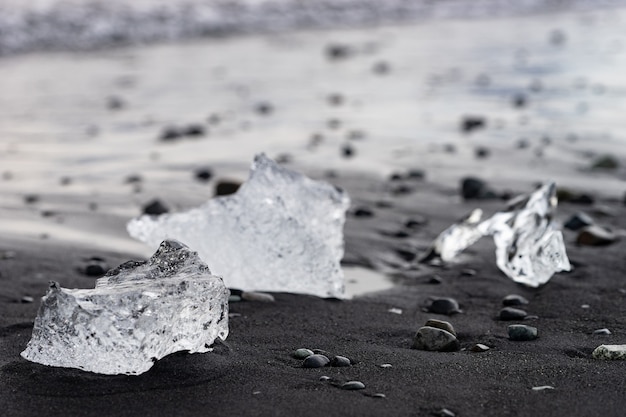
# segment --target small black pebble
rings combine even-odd
[[[336,367],[346,367],[351,365],[351,361],[347,358],[342,356],[334,356],[330,363],[331,366]]]
[[[512,306],[527,305],[529,302],[526,298],[520,295],[514,294],[509,294],[511,295],[507,295],[502,301],[503,306]]]
[[[160,200],[156,199],[150,202],[143,207],[143,213],[149,215],[160,215],[169,212],[169,210]]]
[[[194,174],[195,178],[200,181],[206,182],[210,180],[213,176],[213,171],[209,168],[201,168],[197,170],[196,170]]]
[[[231,181],[225,180],[221,180],[216,184],[215,193],[216,196],[221,196],[234,194],[239,188],[241,184],[240,182]]]
[[[486,122],[485,118],[478,116],[466,116],[461,122],[461,131],[465,133],[469,133],[475,130],[487,127],[486,126]]]
[[[206,132],[205,128],[203,125],[199,124],[191,124],[184,128],[183,134],[186,136],[204,136]]]
[[[341,152],[343,157],[346,158],[350,158],[354,156],[355,152],[354,148],[349,144],[344,144],[346,145],[342,146]]]
[[[319,368],[327,366],[331,362],[326,356],[319,354],[315,354],[307,357],[303,362],[302,368]]]
[[[445,298],[434,299],[428,308],[428,311],[435,314],[453,315],[461,312],[458,302],[452,298],[445,297]]]
[[[160,140],[163,141],[172,141],[181,137],[183,134],[179,128],[175,126],[166,126],[162,131],[160,136]]]
[[[511,307],[505,307],[500,310],[499,317],[500,320],[504,321],[523,320],[527,315],[526,311],[519,309]]]
[[[370,208],[366,207],[358,207],[352,213],[354,217],[364,217],[362,218],[369,217],[373,217],[374,213]]]
[[[267,116],[272,113],[274,109],[273,105],[267,102],[261,102],[256,105],[255,110],[258,114],[263,116]]]

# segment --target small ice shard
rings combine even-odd
[[[195,249],[215,273],[224,276],[228,287],[252,291],[304,293],[325,297],[343,298],[344,294],[344,281],[340,263],[343,253],[343,227],[349,202],[347,194],[329,184],[312,180],[302,174],[286,169],[262,154],[256,156],[251,168],[250,177],[235,194],[211,199],[199,207],[186,212],[153,216],[142,216],[129,222],[127,228],[132,237],[154,246],[164,239],[175,238]]]
[[[147,262],[129,261],[110,271],[97,281],[95,289],[64,289],[54,282],[43,298],[34,326],[31,340],[21,355],[28,360],[50,366],[70,367],[103,374],[140,374],[149,370],[156,360],[176,351],[207,352],[216,338],[225,339],[228,334],[228,291],[220,277],[213,275],[195,252],[176,241],[163,241],[154,255]]]
[[[517,199],[504,211],[496,213],[490,218],[481,222],[476,210],[466,219],[448,228],[437,237],[432,245],[431,252],[438,255],[443,261],[448,261],[483,236],[489,235],[493,236],[496,247],[497,266],[514,281],[533,287],[537,287],[547,282],[555,272],[570,270],[570,266],[565,249],[562,234],[554,225],[553,218],[557,203],[555,183],[548,183],[529,195]]]

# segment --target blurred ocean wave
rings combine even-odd
[[[562,10],[586,10],[626,5],[626,0],[237,0],[29,0],[0,0],[0,55],[47,50],[89,50],[112,46],[149,43],[191,38],[225,36],[244,33],[263,33],[291,30],[297,28],[329,28],[398,23],[441,18],[471,18],[517,14],[541,13]]]

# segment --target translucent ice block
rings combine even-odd
[[[312,180],[301,174],[282,167],[262,154],[256,156],[251,168],[250,177],[235,194],[211,199],[199,207],[185,212],[155,216],[142,216],[129,222],[127,227],[131,236],[154,246],[163,239],[172,238],[179,240],[196,250],[215,273],[224,276],[227,286],[248,291],[265,291],[303,293],[326,297],[344,297],[344,284],[340,261],[343,255],[343,227],[349,199],[346,193],[329,184]]]
[[[140,374],[150,369],[156,360],[176,351],[207,352],[216,338],[225,339],[228,334],[228,291],[220,277],[212,276],[207,266],[197,255],[179,242],[165,240],[148,262],[130,261],[109,272],[97,282],[95,289],[65,289],[53,282],[43,299],[34,325],[32,337],[22,355],[26,359],[49,366],[70,367],[103,374]]]

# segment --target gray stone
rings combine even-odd
[[[242,297],[238,295],[230,295],[229,298],[229,303],[233,303],[240,302],[242,299]]]
[[[412,348],[415,349],[430,351],[456,351],[460,349],[460,344],[456,337],[451,333],[445,330],[438,328],[425,326],[419,329],[414,338],[414,342]]]
[[[584,228],[581,230],[577,238],[576,243],[580,245],[591,246],[604,246],[609,245],[614,243],[618,240],[618,236],[611,232],[603,228],[596,225],[592,225]]]
[[[537,328],[530,326],[517,324],[508,326],[508,331],[509,339],[513,341],[526,341],[535,340],[538,336],[538,332]]]
[[[269,303],[271,302],[275,302],[275,299],[273,295],[267,293],[259,292],[243,292],[241,296],[242,299],[248,301],[265,302]]]
[[[593,358],[603,360],[626,360],[626,345],[600,345],[594,350],[592,354]]]
[[[331,362],[326,356],[318,354],[314,354],[307,357],[303,362],[302,367],[307,368],[319,368],[327,366]]]
[[[601,328],[603,329],[598,329],[593,332],[594,335],[610,335],[612,334],[610,330],[607,328]]]
[[[484,352],[490,350],[490,347],[486,345],[478,343],[476,344],[474,344],[470,349],[470,351],[475,352]]]
[[[360,390],[365,389],[365,385],[362,382],[358,381],[348,381],[341,385],[341,388],[345,390]]]
[[[425,326],[438,328],[441,329],[445,330],[452,334],[456,337],[457,335],[451,323],[445,321],[434,319],[429,319],[425,324]]]
[[[334,356],[329,364],[334,367],[347,367],[351,365],[351,360],[343,356]]]
[[[520,295],[514,294],[509,294],[511,295],[507,295],[502,301],[503,306],[512,306],[527,305],[529,302],[526,298]]]
[[[527,312],[523,310],[511,307],[505,307],[499,311],[499,319],[504,321],[523,320],[527,316]]]
[[[450,410],[446,408],[443,408],[436,413],[434,414],[438,417],[455,417],[456,415],[455,413]]]
[[[563,227],[570,230],[577,231],[585,227],[593,225],[594,223],[593,219],[588,215],[582,212],[579,212],[570,217],[569,220],[564,223]]]
[[[437,314],[450,315],[456,314],[461,312],[458,302],[452,298],[439,298],[433,300],[428,308],[429,312]]]
[[[299,359],[305,359],[308,357],[313,355],[315,353],[314,352],[308,349],[304,348],[298,348],[293,354],[294,358]]]

